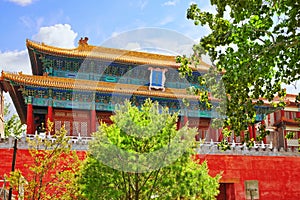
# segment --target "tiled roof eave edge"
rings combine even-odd
[[[53,88],[57,88],[69,90],[74,90],[93,91],[109,93],[116,93],[133,94],[146,96],[150,96],[166,98],[177,98],[181,99],[185,98],[190,99],[195,99],[195,100],[199,99],[197,96],[184,94],[174,94],[164,92],[152,91],[141,91],[129,89],[115,88],[104,87],[110,83],[102,82],[97,83],[102,83],[102,87],[97,86],[100,84],[95,84],[95,81],[83,80],[77,80],[65,78],[49,77],[43,76],[39,76],[25,75],[20,73],[18,74],[2,73],[2,77],[6,80],[15,82],[19,84],[29,85],[34,87]],[[128,87],[129,88],[130,84]]]

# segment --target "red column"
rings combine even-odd
[[[281,113],[280,121],[282,121],[285,116],[284,113],[285,115],[285,111],[283,109],[279,112]]]
[[[265,121],[263,119],[261,122],[262,125],[265,125]],[[265,138],[264,136],[263,141],[265,145],[267,141],[266,142],[266,137]]]
[[[241,139],[240,142],[244,141],[245,140],[245,136],[244,131],[241,131],[240,135]]]
[[[256,124],[252,125],[253,138],[256,140],[256,135],[257,129],[256,128]]]
[[[300,118],[300,111],[299,111],[297,112],[296,113],[296,118]],[[299,107],[299,109],[300,109],[300,108]]]
[[[249,135],[249,139],[253,138],[252,125],[249,125],[248,127]]]
[[[27,106],[27,123],[26,121],[27,125],[27,134],[34,134],[34,128],[33,113],[33,107],[31,103],[28,103]]]
[[[49,119],[51,122],[55,122],[53,120],[53,107],[50,105],[48,105],[48,111],[46,124],[47,130],[48,128],[48,123],[47,125]],[[54,127],[51,128],[54,129]]]
[[[277,114],[275,110],[274,115],[274,124],[271,124],[271,126],[274,126],[277,122]]]
[[[223,138],[222,129],[219,129],[217,130],[219,134],[218,142],[221,142]]]
[[[184,115],[184,119],[183,126],[187,124],[188,120],[188,116],[186,115]]]
[[[179,130],[180,129],[181,117],[178,117],[177,124],[176,122],[177,126],[177,130]]]
[[[95,132],[96,130],[96,111],[97,110],[93,109],[91,111],[91,133]]]
[[[287,148],[287,139],[285,138],[287,133],[288,132],[284,129],[283,133],[284,141],[284,148]],[[282,128],[283,128],[283,127],[282,126]]]
[[[53,107],[49,105],[48,108],[48,113],[47,117],[52,123],[53,121]]]

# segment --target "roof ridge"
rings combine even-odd
[[[161,54],[144,52],[113,48],[100,46],[95,46],[87,44],[82,44],[75,48],[70,48],[70,49],[51,46],[44,43],[37,42],[27,39],[26,41],[26,45],[28,49],[38,49],[38,50],[53,54],[66,56],[73,57],[79,57],[83,58],[87,57],[92,58],[97,58],[109,60],[115,60],[121,62],[125,62],[141,64],[146,64],[160,66],[164,66],[176,68],[180,68],[180,63],[176,63],[176,56],[165,55]],[[194,71],[199,70],[203,70],[207,71],[211,66],[203,61],[201,63],[201,68],[192,68]]]

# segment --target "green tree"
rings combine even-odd
[[[176,199],[180,198],[191,199],[214,199],[218,192],[220,175],[212,177],[208,174],[208,170],[206,162],[201,164],[197,163],[192,158],[195,153],[193,147],[196,130],[184,126],[181,130],[176,130],[177,114],[171,115],[167,109],[160,108],[157,102],[155,103],[147,99],[140,109],[134,106],[128,101],[117,109],[115,115],[111,117],[113,124],[110,125],[102,124],[97,132],[93,134],[94,138],[89,144],[89,153],[81,171],[79,181],[82,194],[88,199],[122,199],[126,200],[141,199]]]
[[[12,114],[10,109],[11,107],[11,103],[9,103],[5,102],[4,109],[4,121],[5,119],[4,129],[5,137],[12,136],[19,136],[23,133],[25,132],[25,125],[21,123],[21,121],[19,117],[16,113]]]
[[[190,70],[189,66],[197,67],[201,54],[206,53],[209,55],[212,61],[212,68],[207,76],[200,78],[201,84],[206,86],[214,97],[220,98],[222,106],[221,114],[228,117],[222,119],[222,127],[231,127],[225,136],[231,135],[233,131],[238,137],[241,131],[246,130],[249,125],[254,123],[257,112],[256,108],[263,104],[262,98],[272,102],[275,96],[282,98],[287,93],[281,84],[291,84],[300,79],[299,51],[300,1],[288,0],[283,1],[277,0],[210,0],[211,4],[217,9],[215,14],[206,11],[200,10],[197,4],[192,4],[187,11],[187,18],[193,20],[195,25],[208,26],[212,31],[200,40],[200,43],[194,46],[194,54],[189,58],[184,56],[176,58],[182,65],[180,69],[182,74],[190,74]],[[210,107],[211,105],[207,97],[208,93],[200,89],[194,89],[193,92],[199,95]],[[285,106],[281,100],[279,103],[273,103],[274,107]],[[269,132],[262,130],[260,140]]]
[[[29,144],[29,152],[32,158],[32,164],[24,164],[29,170],[29,172],[22,174],[21,170],[17,170],[11,173],[8,179],[14,190],[18,192],[18,196],[27,200],[36,200],[59,199],[67,200],[80,199],[77,186],[76,175],[79,169],[81,162],[77,156],[76,151],[72,151],[69,140],[66,136],[67,132],[63,126],[61,130],[56,132],[52,137],[53,140],[47,139],[43,139],[38,137],[33,140],[26,140]],[[52,122],[48,121],[49,128],[53,126]],[[47,130],[52,132],[52,128]]]

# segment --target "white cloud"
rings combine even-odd
[[[170,1],[172,0],[168,1],[167,1],[162,4],[164,6],[175,6],[179,1],[180,0],[176,0]]]
[[[68,24],[57,24],[52,26],[46,27],[41,27],[38,33],[32,37],[34,40],[45,43],[46,44],[63,48],[74,48],[74,41],[78,34],[72,30],[71,26]]]
[[[8,1],[22,6],[26,6],[32,4],[34,0],[8,0]]]
[[[131,42],[127,43],[127,45],[125,47],[125,49],[135,51],[139,51],[141,48],[140,44],[136,42]]]
[[[1,71],[17,72],[21,72],[21,71],[25,74],[30,74],[32,73],[31,70],[29,58],[28,54],[26,50],[21,50],[23,51],[13,51],[1,52],[0,50],[0,67]]]
[[[72,30],[70,25],[66,24],[64,25],[60,24],[56,24],[56,25],[48,27],[41,27],[38,33],[32,39],[51,45],[61,47],[70,48],[74,48],[74,41],[78,34]],[[12,72],[18,72],[22,71],[25,74],[32,74],[30,62],[29,57],[27,50],[21,50],[21,51],[16,50],[14,51],[10,51],[0,52],[0,70]],[[25,49],[25,45],[24,48]]]
[[[1,71],[10,72],[21,72],[25,74],[32,74],[30,64],[29,57],[26,49],[21,51],[11,51],[1,52],[0,50],[0,69]],[[16,114],[16,110],[12,101],[11,98],[8,93],[4,93],[4,97],[5,101],[11,103],[12,106],[10,108],[12,114]]]

